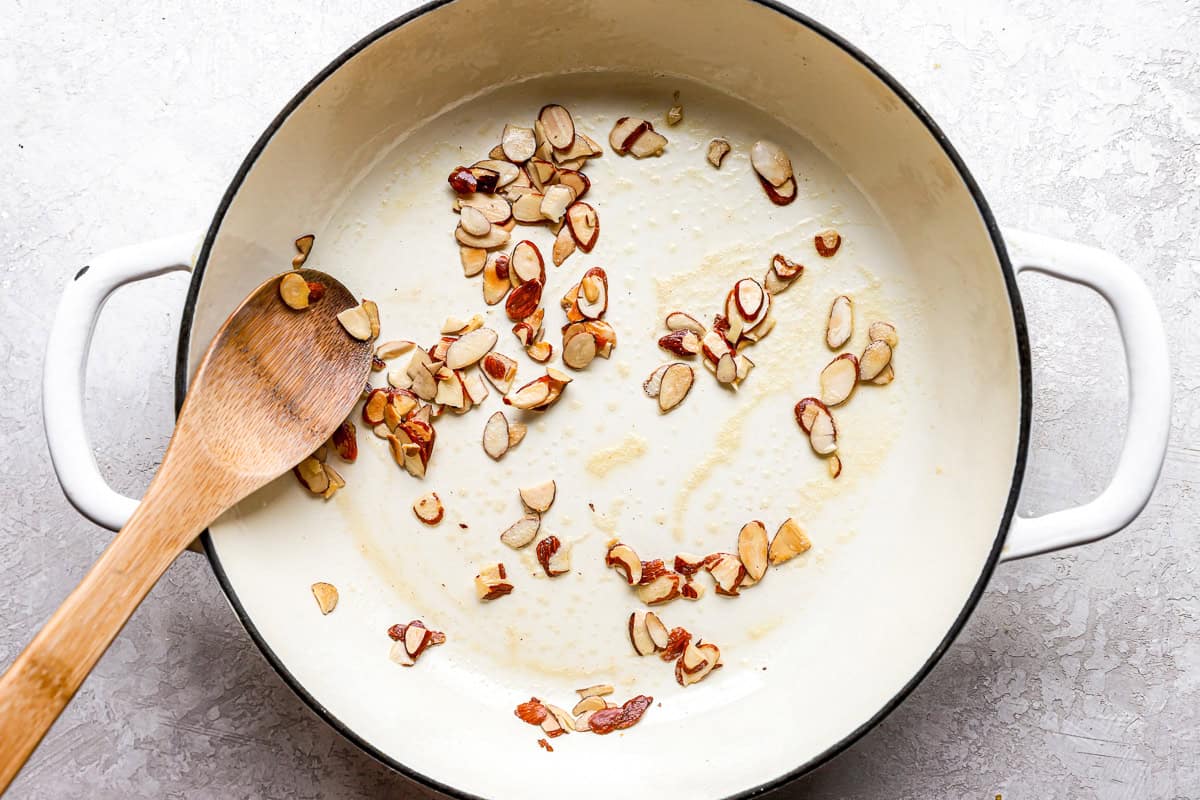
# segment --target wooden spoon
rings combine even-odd
[[[205,354],[185,399],[161,465],[138,508],[93,567],[0,680],[0,794],[7,787],[151,587],[188,544],[225,510],[293,467],[316,450],[349,414],[367,381],[372,356],[370,342],[353,339],[335,318],[340,311],[358,304],[349,291],[336,280],[315,270],[300,270],[306,281],[319,281],[327,286],[324,297],[303,310],[292,310],[279,298],[279,276],[260,285],[228,318]]]

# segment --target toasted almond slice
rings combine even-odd
[[[576,201],[569,206],[566,213],[567,224],[580,249],[586,253],[592,250],[597,240],[600,226],[595,209],[587,203],[580,201]]]
[[[608,684],[599,684],[575,690],[582,700],[591,697],[600,697],[611,694],[615,691],[613,686]]]
[[[279,285],[279,293],[284,303],[293,309],[300,310],[308,307],[310,298],[310,290],[307,282],[301,274],[290,272],[282,276]]]
[[[502,412],[497,411],[488,419],[483,432],[482,445],[488,456],[495,460],[499,460],[508,450],[510,446],[509,427],[507,419]]]
[[[502,132],[501,145],[505,158],[515,163],[523,163],[533,156],[537,147],[533,129],[507,124]]]
[[[495,305],[504,299],[511,287],[510,280],[510,261],[509,256],[501,253],[493,253],[488,256],[483,273],[483,293],[485,302],[489,305]]]
[[[510,547],[517,549],[524,547],[534,540],[540,530],[540,516],[533,514],[527,514],[520,519],[503,532],[500,537],[501,542]]]
[[[362,305],[342,310],[336,317],[346,331],[355,339],[365,341],[371,339],[371,321],[369,315]]]
[[[769,560],[772,565],[779,565],[804,552],[811,548],[811,542],[801,526],[792,518],[788,518],[780,526],[771,543],[769,550]]]
[[[658,339],[658,346],[678,356],[686,358],[698,354],[701,349],[701,341],[699,336],[691,330],[677,330]]]
[[[555,266],[560,266],[575,250],[577,245],[574,237],[568,225],[563,225],[556,235],[552,249],[552,260]]]
[[[662,155],[668,143],[667,138],[650,127],[638,136],[628,147],[629,153],[639,159]]]
[[[759,140],[754,143],[751,150],[751,164],[758,175],[775,187],[781,187],[794,175],[790,159],[781,147],[768,140]]]
[[[733,384],[737,377],[737,369],[736,362],[732,353],[727,352],[720,357],[716,366],[716,377],[719,383],[727,385]]]
[[[487,169],[497,173],[498,177],[496,188],[502,188],[517,180],[520,170],[518,166],[504,159],[489,159],[476,162],[472,167]]]
[[[714,138],[709,143],[706,156],[709,163],[715,168],[719,169],[724,159],[731,150],[731,146],[729,142],[722,138]]]
[[[576,191],[571,187],[564,184],[558,184],[547,187],[540,204],[539,212],[542,218],[558,223],[562,219],[567,209],[576,199]]]
[[[589,333],[581,330],[564,343],[562,356],[563,364],[572,369],[580,370],[587,367],[594,359],[597,353],[597,345],[595,337]]]
[[[845,353],[834,358],[820,373],[821,399],[826,406],[832,408],[846,401],[853,392],[859,378],[859,363],[857,357],[850,353]]]
[[[548,738],[553,738],[566,733],[566,729],[562,725],[558,718],[555,715],[548,713],[546,717],[540,724],[542,729],[546,734]]]
[[[486,250],[479,248],[460,246],[460,260],[465,277],[472,277],[483,271],[488,255]]]
[[[665,364],[656,368],[650,375],[643,384],[643,388],[647,396],[653,398],[659,397],[661,390],[661,381],[667,370],[672,364]]]
[[[769,199],[774,204],[780,206],[785,206],[794,201],[797,195],[797,185],[794,178],[789,178],[782,186],[778,187],[772,186],[766,179],[759,177],[760,183]]]
[[[882,321],[875,321],[869,327],[868,334],[871,342],[883,341],[893,350],[898,346],[898,334],[895,327],[891,323]]]
[[[389,659],[398,665],[409,667],[413,666],[415,662],[405,649],[403,641],[397,640],[392,643],[389,652]]]
[[[544,199],[544,194],[534,191],[529,191],[523,193],[514,200],[512,204],[513,217],[519,222],[530,224],[544,221],[541,210],[541,206]]]
[[[543,107],[540,111],[538,117],[545,138],[555,150],[564,151],[570,148],[575,138],[575,128],[573,120],[568,110],[561,105],[551,104]]]
[[[734,355],[736,379],[739,383],[747,378],[750,371],[756,364],[742,353]]]
[[[453,336],[462,333],[467,325],[466,321],[454,315],[450,315],[444,321],[441,328],[441,332],[444,336]],[[452,339],[448,341],[445,337],[441,340],[448,345]],[[435,359],[438,358],[436,351],[433,355]]]
[[[506,571],[502,562],[482,568],[475,578],[475,585],[477,597],[482,601],[489,601],[511,593],[514,587],[507,579]]]
[[[608,304],[608,284],[606,272],[601,267],[593,267],[586,272],[580,282],[580,293],[576,298],[575,303],[580,313],[587,319],[599,319],[606,313]]]
[[[466,402],[466,392],[461,376],[455,371],[443,366],[434,377],[436,382],[437,388],[433,402],[443,406],[447,406],[457,409],[464,409]]]
[[[556,495],[556,484],[553,479],[539,484],[519,489],[520,498],[527,508],[538,513],[545,513],[553,503]]]
[[[361,305],[368,318],[370,329],[370,338],[374,339],[378,337],[380,330],[380,321],[377,303],[369,300],[363,299]]]
[[[697,683],[705,678],[720,665],[721,651],[714,645],[707,643],[702,643],[694,647],[699,655],[694,655],[686,660],[696,665],[690,672],[684,665],[688,652],[676,662],[676,678],[680,685],[685,687]]]
[[[481,213],[488,222],[499,225],[507,222],[512,216],[512,210],[509,201],[501,195],[477,192],[467,195],[460,196],[457,201],[461,210],[472,208]],[[472,224],[479,225],[472,214],[473,220]],[[473,233],[464,223],[464,228]]]
[[[709,662],[705,652],[701,650],[697,643],[690,640],[680,658],[680,664],[684,672],[689,673],[695,673]]]
[[[655,612],[646,612],[645,617],[645,623],[649,636],[653,643],[655,650],[662,650],[667,647],[669,639],[669,633],[667,628]]]
[[[294,473],[303,485],[313,494],[323,494],[329,487],[329,478],[321,461],[316,458],[310,457],[300,462],[294,469]]]
[[[477,208],[473,206],[465,206],[461,209],[460,216],[460,226],[465,232],[474,236],[481,237],[487,235],[490,231],[493,223]]]
[[[642,563],[633,549],[621,543],[617,543],[610,547],[606,554],[605,561],[606,565],[624,573],[625,579],[629,585],[639,585],[642,577]]]
[[[706,333],[701,340],[701,351],[705,359],[715,367],[724,355],[732,356],[733,350],[720,330],[715,328]]]
[[[564,730],[575,732],[574,721],[574,717],[563,709],[554,705],[547,703],[545,706],[551,715]]]
[[[622,117],[617,120],[609,136],[609,142],[614,151],[622,155],[626,153],[632,142],[648,129],[648,123],[644,120],[631,117]]]
[[[684,115],[684,110],[682,105],[677,103],[669,108],[665,116],[668,126],[674,126],[682,122]]]
[[[767,533],[764,524],[756,519],[745,524],[740,531],[738,539],[738,553],[749,577],[755,581],[760,581],[765,574],[768,563],[768,549],[769,545]]]
[[[636,592],[640,601],[648,605],[656,605],[668,602],[678,597],[683,577],[673,572],[667,572],[646,583],[638,586]]]
[[[674,563],[674,570],[685,576],[693,575],[705,567],[705,558],[691,553],[680,553],[675,556]]]
[[[534,188],[541,192],[545,192],[545,187],[556,182],[557,167],[549,161],[535,156],[524,167]]]
[[[572,713],[576,715],[577,722],[579,716],[590,711],[596,711],[605,708],[606,704],[605,700],[601,697],[593,695],[589,695],[580,700],[572,709]]]
[[[657,649],[649,633],[646,620],[648,611],[636,611],[631,613],[628,623],[628,631],[631,642],[636,652],[642,656],[652,655]]]
[[[873,381],[889,364],[892,357],[892,349],[885,340],[874,340],[866,347],[858,363],[860,381]]]
[[[322,493],[322,497],[327,500],[334,495],[337,491],[346,486],[345,480],[336,469],[329,464],[325,462],[323,469],[329,481],[329,487]]]
[[[529,281],[538,280],[545,282],[544,261],[540,251],[535,244],[526,239],[516,244],[511,254],[509,263],[510,279],[515,287]]]
[[[540,363],[545,363],[551,359],[553,355],[553,346],[548,342],[544,340],[540,340],[530,345],[527,349],[527,354],[532,359]]]
[[[455,229],[455,237],[459,244],[470,247],[486,249],[493,249],[504,245],[510,240],[510,234],[502,227],[489,223],[490,229],[482,236],[473,235],[464,229],[461,224]]]
[[[423,522],[429,525],[435,525],[441,522],[444,516],[444,508],[436,492],[429,492],[418,497],[414,502],[412,507],[415,515]]]
[[[658,395],[659,410],[665,413],[670,411],[681,403],[690,391],[694,381],[694,371],[690,366],[680,363],[674,363],[667,368],[660,379],[660,387]]]
[[[412,350],[416,346],[414,342],[406,340],[392,340],[378,345],[375,350],[375,356],[385,361],[395,358]]]
[[[715,591],[719,594],[727,596],[737,596],[742,585],[747,575],[745,567],[737,555],[729,553],[718,553],[708,557],[705,562],[705,566],[715,581]]]
[[[673,332],[682,331],[690,331],[700,338],[704,337],[706,333],[705,327],[697,320],[693,317],[683,312],[676,311],[667,315],[665,322],[667,329]]]
[[[428,645],[431,638],[431,632],[417,621],[406,625],[402,639],[406,653],[415,661]]]
[[[386,424],[380,423],[372,428],[372,433],[379,438],[386,440],[392,436],[392,432]]]
[[[820,407],[813,419],[809,434],[810,444],[815,452],[819,455],[828,455],[837,450],[837,430],[835,421],[831,413],[825,407]]]
[[[704,586],[698,582],[694,581],[692,577],[687,577],[680,589],[680,596],[686,600],[695,601],[699,600],[703,595],[705,591]]]
[[[743,278],[734,285],[733,296],[737,310],[745,320],[757,319],[765,301],[765,294],[760,284],[752,278]]]
[[[505,307],[506,313],[510,320],[517,322],[523,321],[536,311],[541,300],[543,285],[542,281],[534,279],[522,283],[511,291],[507,299]]]
[[[336,607],[339,599],[338,591],[334,585],[326,582],[317,582],[311,585],[311,590],[322,614],[327,615],[333,611]]]
[[[842,462],[839,456],[835,453],[826,460],[831,478],[836,479],[839,477],[842,471]]]
[[[522,441],[525,436],[527,431],[527,427],[524,423],[516,422],[509,423],[509,449],[515,447]]]
[[[591,185],[590,180],[583,172],[576,170],[563,168],[559,170],[559,183],[572,189],[574,193],[574,199],[580,199],[589,190]]]
[[[463,369],[477,362],[493,349],[498,339],[498,334],[490,328],[479,328],[463,335],[448,346],[446,354],[446,366],[452,370]]]
[[[843,346],[853,333],[853,303],[847,295],[839,295],[832,303],[827,323],[826,342],[829,347],[835,350]]]
[[[311,234],[307,234],[296,239],[294,243],[297,253],[292,262],[293,269],[298,269],[302,267],[310,253],[315,241],[315,236]]]
[[[570,571],[570,547],[565,545],[555,536],[551,535],[543,538],[536,544],[536,556],[546,575],[552,578],[565,574]]]
[[[813,423],[817,415],[823,412],[828,414],[828,408],[817,398],[809,397],[803,399],[796,404],[794,411],[796,420],[799,425],[806,434],[810,433],[812,428]]]
[[[505,403],[522,410],[535,410],[547,405],[551,398],[551,388],[549,383],[539,378],[523,386],[512,395],[504,398]]]
[[[781,254],[776,253],[772,258],[771,265],[772,271],[782,279],[790,281],[799,277],[803,274],[804,266],[798,262],[791,261]]]
[[[886,385],[891,383],[895,378],[893,365],[889,363],[871,382],[872,384],[879,385]]]
[[[490,352],[482,358],[481,369],[484,375],[498,391],[504,394],[508,392],[516,375],[518,365],[516,361],[500,353]]]
[[[814,244],[819,256],[827,258],[831,257],[837,253],[841,245],[841,236],[835,229],[826,229],[814,235]]]

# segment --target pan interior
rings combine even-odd
[[[608,796],[615,781],[637,797],[682,790],[695,797],[723,797],[771,781],[822,754],[873,716],[916,675],[953,625],[983,570],[1007,501],[1017,448],[1020,399],[1015,334],[1001,271],[972,198],[936,140],[889,89],[844,51],[767,7],[725,2],[682,4],[637,5],[638,25],[620,15],[636,4],[585,5],[576,17],[522,2],[496,9],[476,2],[450,4],[388,34],[347,62],[297,108],[259,156],[219,226],[196,306],[191,351],[198,354],[244,286],[287,267],[297,235],[317,235],[308,266],[329,272],[380,305],[384,337],[434,343],[444,317],[483,313],[500,335],[498,350],[519,360],[518,386],[544,371],[522,354],[501,306],[485,307],[478,279],[461,275],[446,175],[454,166],[486,157],[506,122],[529,125],[544,102],[562,102],[607,153],[584,167],[602,226],[596,249],[550,265],[550,229],[516,228],[547,255],[546,337],[560,350],[558,298],[592,265],[608,270],[616,350],[577,375],[556,408],[530,422],[526,440],[495,464],[479,446],[483,422],[500,404],[497,392],[469,415],[443,415],[428,478],[419,482],[396,468],[386,446],[359,423],[359,461],[341,468],[349,486],[327,503],[309,497],[287,476],[249,499],[211,528],[213,553],[247,619],[294,680],[321,708],[385,757],[461,791],[488,797]],[[670,664],[632,654],[625,623],[637,600],[602,560],[608,543],[618,537],[646,559],[734,550],[741,524],[760,518],[771,533],[790,515],[806,527],[815,548],[736,597],[678,600],[657,610],[668,626],[682,626],[723,648],[725,667],[697,686],[679,688]],[[655,345],[665,313],[681,309],[708,323],[736,278],[761,276],[777,251],[806,264],[804,277],[776,300],[774,333],[747,352],[757,365],[739,392],[722,391],[698,362],[692,394],[669,416],[642,394],[641,383],[668,356]],[[834,354],[824,344],[825,316],[838,293],[855,302],[855,332],[843,351],[861,353],[870,321],[891,320],[900,332],[894,384],[862,387],[836,412],[843,474],[834,482],[791,417],[796,400],[818,392],[818,373]],[[643,692],[657,701],[640,724],[622,735],[556,738],[551,756],[534,743],[543,734],[513,718],[514,705],[533,696],[570,708],[576,687],[612,682],[617,701]],[[451,60],[431,43],[478,28],[480,13],[491,24],[581,37],[569,63],[526,64],[519,53],[493,72]],[[553,477],[559,494],[542,527],[572,547],[572,573],[549,581],[528,549],[508,550],[497,535],[522,514],[516,489]],[[802,182],[797,202],[782,208],[769,204],[748,166],[750,145],[767,137],[787,148]],[[661,159],[620,158],[606,144],[612,122],[623,115],[649,118],[671,141]],[[447,633],[448,641],[408,670],[388,661],[388,626],[415,618]],[[475,600],[472,579],[480,567],[501,560],[514,577],[515,592],[487,605]],[[416,521],[410,503],[426,490],[440,494],[447,518],[433,529]],[[322,618],[308,590],[315,580],[334,583],[342,595],[336,612]],[[845,244],[833,260],[815,255],[812,235],[827,226],[840,230]],[[706,145],[720,135],[734,147],[719,172],[705,162]],[[673,128],[661,121],[677,90],[686,120]],[[671,30],[652,59],[640,50],[658,29]],[[584,768],[607,770],[606,780],[580,779]],[[670,75],[657,74],[648,62],[679,65]]]

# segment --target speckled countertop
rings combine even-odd
[[[1000,567],[973,618],[946,657],[901,709],[844,755],[776,796],[793,798],[1190,798],[1200,796],[1200,537],[1196,496],[1200,472],[1200,93],[1200,5],[1189,0],[1015,1],[968,13],[961,2],[820,1],[796,4],[859,44],[901,80],[944,127],[977,177],[1002,223],[1111,248],[1134,265],[1158,297],[1171,341],[1176,394],[1171,447],[1159,488],[1140,520],[1104,543]],[[63,282],[96,250],[205,225],[228,179],[262,128],[296,89],[351,42],[414,2],[208,3],[178,10],[164,3],[37,3],[7,0],[0,11],[0,439],[0,664],[8,664],[104,546],[109,534],[82,520],[60,495],[40,430],[39,381],[47,329]],[[425,797],[425,792],[361,754],[302,706],[259,655],[227,606],[204,559],[189,555],[174,565],[131,621],[13,787],[15,798],[258,798]],[[1115,464],[1126,403],[1120,346],[1108,307],[1081,288],[1031,276],[1022,279],[1034,353],[1034,438],[1022,510],[1041,513],[1085,501],[1100,490]],[[88,423],[105,474],[126,493],[143,490],[172,427],[172,362],[186,277],[175,275],[121,291],[99,324],[89,376]]]

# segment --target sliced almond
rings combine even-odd
[[[683,671],[687,673],[695,673],[709,663],[706,652],[700,648],[697,642],[689,641],[680,657],[679,662]]]
[[[642,611],[631,612],[628,623],[628,630],[630,639],[635,651],[642,656],[652,655],[656,652],[656,648],[648,630],[646,619],[648,612]]]
[[[547,187],[539,207],[539,213],[543,218],[556,223],[562,219],[567,209],[576,199],[576,191],[571,187],[564,184],[558,184]]]
[[[614,686],[607,684],[599,684],[575,690],[582,700],[591,697],[601,697],[607,695],[612,694],[614,690]]]
[[[315,236],[311,234],[307,234],[296,239],[294,243],[297,254],[292,261],[292,265],[293,269],[300,269],[308,258],[315,241]]]
[[[619,154],[625,154],[632,142],[648,129],[649,125],[645,120],[629,117],[621,117],[616,121],[609,137],[610,146]]]
[[[658,156],[663,153],[668,143],[668,139],[650,127],[638,136],[628,147],[628,153],[639,159]]]
[[[706,332],[705,326],[693,317],[683,312],[676,311],[667,315],[665,322],[667,329],[673,332],[684,331],[689,331],[701,338],[705,336]]]
[[[817,411],[813,418],[809,435],[810,445],[818,455],[829,455],[837,450],[837,431],[836,424],[832,415],[828,410],[822,406]]]
[[[889,365],[892,357],[892,349],[885,340],[876,340],[869,343],[858,362],[860,381],[872,381]]]
[[[851,299],[845,295],[839,295],[832,303],[827,323],[826,342],[829,347],[835,350],[843,346],[853,333],[853,305]]]
[[[715,328],[706,333],[701,340],[701,352],[706,360],[715,368],[723,356],[728,355],[732,356],[734,351],[721,331]]]
[[[538,513],[545,513],[553,503],[556,495],[556,484],[553,479],[539,484],[519,489],[520,498],[527,508]]]
[[[511,422],[509,425],[509,449],[516,447],[523,439],[527,432],[527,427],[524,423],[516,422]]]
[[[675,556],[674,563],[674,570],[686,576],[693,575],[705,567],[705,558],[694,554],[686,553],[680,553]]]
[[[342,326],[353,338],[363,341],[370,340],[372,333],[371,319],[364,307],[360,305],[342,311],[336,317]]]
[[[761,285],[755,280],[751,278],[743,278],[736,283],[733,290],[733,297],[737,310],[744,319],[749,320],[757,319],[765,301],[766,296]]]
[[[680,357],[690,357],[699,353],[701,349],[701,339],[696,333],[690,330],[677,330],[658,339],[658,346]]]
[[[589,695],[580,700],[572,709],[572,713],[576,715],[577,724],[579,716],[587,712],[600,710],[606,707],[606,702],[601,696]]]
[[[437,385],[437,390],[433,402],[443,406],[459,409],[464,408],[466,403],[466,392],[461,376],[455,371],[443,366],[434,377]]]
[[[699,655],[690,657],[689,662],[697,664],[695,668],[690,671],[684,667],[686,657],[681,657],[676,663],[676,678],[678,683],[685,687],[697,683],[705,678],[715,670],[720,665],[720,650],[714,645],[703,643],[695,647]],[[685,649],[685,656],[689,655]]]
[[[375,350],[375,356],[386,361],[397,357],[411,351],[415,346],[414,342],[406,340],[392,340],[378,345]]]
[[[674,104],[668,110],[665,116],[666,121],[669,126],[673,126],[679,124],[684,119],[684,111],[683,107],[679,101],[680,94],[677,90],[674,94]]]
[[[810,397],[801,399],[796,405],[794,411],[796,420],[799,425],[806,434],[811,433],[812,425],[817,415],[823,411],[828,414],[828,410],[822,402],[816,398]]]
[[[804,552],[811,548],[811,542],[801,526],[792,518],[788,518],[781,524],[770,545],[768,556],[772,565],[779,565]]]
[[[510,260],[508,255],[500,253],[493,253],[488,256],[483,273],[483,294],[485,302],[489,305],[495,305],[504,299],[511,287],[510,278]]]
[[[508,581],[505,567],[501,562],[483,568],[475,578],[475,585],[477,597],[483,601],[489,601],[511,593],[514,586]]]
[[[624,574],[626,580],[629,585],[639,585],[642,577],[642,563],[633,549],[621,543],[617,543],[611,546],[606,554],[605,561],[606,565],[616,569]]]
[[[540,340],[530,345],[526,351],[530,358],[540,363],[546,363],[553,357],[553,346],[548,342],[544,340]]]
[[[555,266],[560,266],[575,250],[577,245],[574,237],[568,225],[563,225],[559,230],[554,241],[552,249],[552,260]]]
[[[780,146],[768,140],[759,140],[754,143],[751,150],[751,164],[760,177],[774,187],[782,187],[793,175],[792,163],[786,153]]]
[[[513,217],[519,222],[531,224],[543,221],[541,206],[545,196],[541,193],[533,191],[524,192],[512,202]]]
[[[507,124],[502,132],[501,145],[505,158],[515,163],[523,163],[533,156],[537,147],[533,129]]]
[[[514,393],[504,399],[505,403],[522,410],[534,410],[546,404],[550,400],[551,391],[549,383],[539,378],[521,387]]]
[[[577,200],[568,207],[566,214],[567,225],[580,249],[589,253],[593,248],[597,240],[600,226],[595,209],[587,203]]]
[[[831,478],[836,479],[839,477],[842,471],[842,462],[839,456],[835,453],[827,459],[827,465]]]
[[[859,379],[859,363],[857,357],[850,353],[845,353],[834,358],[820,373],[820,398],[825,405],[832,408],[846,401],[853,392]]]
[[[648,397],[655,398],[659,396],[661,389],[661,381],[667,370],[672,364],[665,364],[656,368],[650,375],[643,384],[644,391]]]
[[[841,236],[835,229],[826,229],[814,235],[814,244],[819,256],[827,258],[831,257],[837,253],[841,245]]]
[[[669,633],[667,628],[655,612],[646,612],[645,617],[645,623],[648,634],[653,643],[655,650],[662,650],[667,647],[669,640]]]
[[[324,469],[324,465],[318,458],[310,457],[300,462],[293,471],[302,484],[312,493],[319,495],[328,490],[330,481],[328,474]]]
[[[464,334],[447,347],[445,365],[452,370],[462,369],[476,363],[492,350],[498,339],[498,334],[490,328],[480,328]]]
[[[737,378],[737,367],[736,362],[732,353],[724,353],[717,362],[715,375],[719,383],[726,385],[730,385],[734,383]]]
[[[569,169],[560,169],[558,175],[559,183],[570,188],[574,193],[574,200],[580,199],[589,190],[591,185],[590,180],[584,173],[577,170]]]
[[[512,210],[509,201],[499,194],[486,194],[477,192],[467,195],[463,195],[457,199],[460,210],[468,208],[476,209],[489,223],[501,225],[509,221],[512,216]],[[472,224],[478,224],[476,219]],[[464,223],[463,228],[468,228]]]
[[[525,281],[511,291],[506,301],[505,309],[509,319],[515,322],[523,321],[535,312],[541,301],[543,283],[537,279]]]
[[[311,585],[311,590],[320,610],[323,615],[327,615],[333,611],[336,607],[339,599],[338,591],[334,585],[324,582],[317,582]]]
[[[507,394],[515,378],[518,365],[516,361],[502,354],[494,352],[488,352],[481,361],[481,369],[484,375],[500,393]]]
[[[539,113],[538,118],[546,140],[555,149],[561,151],[567,150],[575,140],[575,128],[573,120],[568,110],[560,105],[553,104],[544,106]]]
[[[594,359],[597,353],[597,345],[595,337],[584,331],[580,331],[564,343],[562,357],[563,363],[571,369],[581,370],[587,367]]]
[[[445,336],[452,336],[463,332],[467,325],[466,321],[456,316],[452,315],[446,318],[443,323],[441,329],[441,333]],[[444,337],[442,342],[450,343]],[[439,358],[437,354],[433,354],[435,359]]]
[[[797,185],[794,178],[790,178],[781,186],[777,187],[773,186],[765,179],[760,177],[759,180],[765,192],[772,203],[779,206],[785,206],[794,201],[797,195]]]
[[[745,524],[740,531],[738,539],[738,555],[744,566],[749,577],[755,581],[760,581],[765,574],[768,563],[768,537],[765,527],[762,522],[755,520]]]
[[[283,275],[279,284],[279,294],[284,303],[293,309],[300,310],[308,307],[310,298],[310,291],[308,283],[300,273],[290,272]]]
[[[656,605],[668,602],[678,597],[683,577],[673,572],[667,572],[650,581],[638,586],[636,592],[640,601],[648,605]]]
[[[496,172],[498,176],[497,185],[497,189],[505,187],[515,181],[520,173],[520,169],[517,165],[502,159],[490,159],[477,162],[472,166],[476,168],[481,168],[490,170]]]
[[[714,580],[716,593],[727,596],[737,596],[742,585],[747,575],[745,567],[737,556],[730,553],[718,553],[708,557],[705,563],[706,568]]]
[[[541,728],[548,738],[554,738],[567,732],[558,717],[553,714],[548,713],[546,717],[540,724]]]
[[[869,327],[868,334],[871,342],[876,342],[880,341],[885,342],[888,346],[894,350],[898,344],[898,334],[895,327],[890,323],[882,321],[875,321]]]
[[[460,226],[465,232],[474,236],[481,237],[486,235],[491,231],[492,223],[479,209],[472,206],[466,206],[461,209],[460,218]]]
[[[389,659],[394,662],[402,666],[410,667],[414,665],[414,661],[405,648],[403,641],[397,640],[392,643],[389,652]]]
[[[606,272],[601,267],[593,267],[586,272],[580,282],[580,294],[576,298],[576,306],[585,319],[599,319],[606,313],[608,304],[608,284]]]
[[[709,163],[715,168],[719,169],[724,159],[731,150],[731,146],[729,142],[722,138],[714,138],[708,145],[706,157]]]
[[[444,516],[444,508],[436,492],[429,492],[418,497],[414,502],[412,507],[415,515],[423,522],[430,525],[435,525],[441,522]]]
[[[488,419],[483,432],[482,442],[483,448],[489,457],[498,461],[508,450],[510,446],[509,427],[507,419],[502,412],[497,411]]]
[[[556,536],[551,535],[539,540],[535,548],[537,560],[548,577],[555,577],[568,573],[570,568],[569,550]]]
[[[323,468],[329,481],[329,485],[326,490],[322,493],[322,497],[327,500],[334,495],[337,491],[346,486],[344,478],[329,463],[324,463]]]
[[[705,591],[704,586],[698,582],[694,581],[691,577],[687,577],[680,589],[680,596],[686,600],[695,601],[699,600],[703,595]]]
[[[871,382],[872,384],[879,385],[886,385],[891,383],[895,377],[893,365],[889,363]]]
[[[512,525],[501,534],[500,538],[501,542],[510,547],[517,549],[524,547],[534,540],[540,530],[540,516],[533,514],[527,514]]]
[[[564,730],[575,732],[574,717],[563,709],[554,705],[547,703],[545,706],[549,713]]]
[[[502,227],[488,223],[491,228],[483,235],[475,235],[470,233],[460,225],[455,230],[455,237],[459,244],[464,246],[485,249],[494,249],[504,245],[510,240],[510,234]]]
[[[556,183],[557,168],[550,161],[535,156],[524,167],[534,188],[543,193],[548,185]]]
[[[694,383],[694,371],[690,366],[680,363],[676,363],[671,365],[666,369],[661,378],[658,396],[658,402],[660,410],[665,413],[670,411],[681,403],[686,397]]]
[[[515,287],[528,281],[539,280],[544,282],[545,278],[544,260],[539,250],[535,244],[526,239],[516,244],[510,256],[509,265],[510,279]]]

